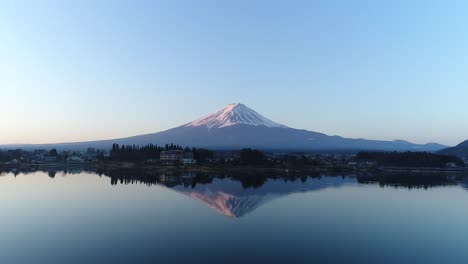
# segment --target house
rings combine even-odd
[[[447,164],[446,162],[446,167],[449,168],[457,168],[458,166],[453,162],[448,162]]]
[[[55,162],[57,161],[57,157],[55,156],[45,156],[43,160],[45,161],[43,162]]]
[[[182,150],[171,150],[167,151],[162,151],[160,156],[160,160],[167,163],[168,162],[180,162],[184,164],[196,164],[196,160],[194,158],[193,152],[185,152]]]
[[[68,162],[77,163],[83,163],[85,160],[83,158],[76,156],[72,156],[67,159]]]
[[[160,159],[163,161],[181,161],[182,157],[183,159],[184,151],[180,150],[169,150],[167,151],[162,151],[160,155]]]
[[[193,152],[184,152],[183,158],[182,158],[181,162],[184,164],[188,165],[192,164],[196,164],[196,159],[195,161]]]
[[[157,164],[159,161],[159,159],[153,158],[148,158],[150,159],[146,159],[145,163],[148,164]]]
[[[196,160],[195,160],[192,158],[182,158],[182,163],[186,165],[195,164],[196,164]]]

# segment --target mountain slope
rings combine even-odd
[[[468,158],[468,140],[467,140],[463,142],[454,147],[447,148],[443,149],[438,152],[440,154],[456,156],[463,158]]]
[[[318,150],[368,149],[377,150],[392,150],[435,151],[444,148],[444,146],[433,144],[419,145],[400,140],[396,141],[381,141],[343,138],[338,136],[331,136],[321,133],[291,128],[273,121],[260,115],[255,111],[242,104],[230,104],[217,112],[179,127],[162,132],[117,140],[117,143],[126,144],[145,144],[149,143],[164,144],[172,142],[183,145],[203,147],[215,149],[238,149],[244,147],[251,147],[263,149]]]
[[[286,128],[286,126],[279,124],[268,119],[262,116],[255,111],[249,108],[242,104],[238,103],[234,103],[228,105],[220,110],[212,114],[194,121],[183,126],[184,127],[195,127],[204,126],[209,129],[216,128],[220,128],[232,126],[237,125],[248,125],[260,127],[267,127],[272,128],[277,127],[282,128]]]
[[[212,114],[181,126],[161,132],[119,139],[99,141],[35,146],[46,148],[52,147],[74,149],[82,149],[87,147],[110,148],[113,143],[143,145],[151,143],[161,145],[169,143],[173,143],[185,146],[192,146],[216,149],[237,149],[245,147],[250,147],[262,149],[293,150],[358,150],[419,151],[436,151],[446,147],[435,143],[420,145],[401,140],[391,141],[383,141],[345,138],[337,136],[331,136],[321,133],[291,128],[268,119],[245,105],[237,103],[231,104]]]

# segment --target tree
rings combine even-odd
[[[54,148],[55,149],[51,149],[49,152],[49,155],[52,156],[56,157],[57,156],[58,156],[57,150]]]
[[[249,148],[245,148],[247,149],[242,149],[240,152],[240,159],[241,163],[248,164],[260,164],[264,162],[265,158],[265,157],[264,153],[258,150],[253,149]]]

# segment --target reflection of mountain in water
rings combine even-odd
[[[121,169],[101,170],[75,169],[73,170],[52,170],[44,171],[53,179],[59,172],[62,176],[84,172],[92,173],[101,176],[110,177],[112,185],[123,184],[130,184],[161,185],[188,196],[205,204],[226,216],[236,218],[244,216],[264,204],[274,199],[283,197],[290,194],[314,191],[332,187],[338,187],[350,184],[377,184],[383,187],[389,186],[397,188],[420,188],[424,189],[450,185],[457,185],[468,190],[468,177],[461,175],[433,174],[426,175],[422,174],[380,174],[376,173],[360,174],[355,177],[326,176],[320,177],[319,176],[277,175],[264,174],[260,173],[250,174],[215,175],[195,173],[164,173],[156,170],[138,169]],[[0,177],[7,175],[30,174],[38,171],[34,169],[0,169]]]
[[[356,183],[356,177],[340,177],[342,176],[329,177],[284,175],[280,176],[274,176],[266,174],[238,174],[229,176],[186,173],[179,174],[171,173],[163,173],[155,170],[135,169],[117,169],[113,170],[95,171],[96,174],[110,177],[112,185],[121,184],[136,184],[141,183],[149,186],[154,185],[161,185],[188,196],[209,206],[219,212],[227,216],[236,218],[241,217],[253,211],[260,206],[272,200],[291,194],[319,190],[332,187],[339,187],[348,184]],[[63,171],[64,175],[67,174],[79,173],[81,171]],[[57,171],[49,171],[49,176],[54,177]]]
[[[239,218],[253,211],[260,206],[274,199],[282,197],[291,194],[323,189],[331,187],[338,187],[347,184],[356,183],[356,178],[328,177],[321,178],[308,178],[304,181],[299,180],[291,181],[286,181],[282,179],[269,179],[261,186],[257,188],[244,188],[240,182],[229,178],[223,179],[215,178],[211,183],[205,184],[198,184],[193,188],[189,186],[187,187],[180,185],[171,188],[192,198],[202,202],[221,213],[229,217]]]
[[[356,177],[337,177],[299,176],[291,175],[275,176],[261,173],[253,174],[236,174],[227,176],[221,175],[216,176],[196,173],[168,174],[155,171],[141,170],[124,170],[120,169],[102,172],[105,175],[111,178],[111,184],[124,184],[143,183],[147,185],[162,185],[188,196],[205,204],[225,215],[231,217],[241,217],[257,208],[263,204],[274,199],[290,194],[310,191],[322,189],[330,187],[337,187],[347,184],[356,182]]]

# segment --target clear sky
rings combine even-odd
[[[233,102],[241,102],[273,120],[289,126],[336,135],[374,139],[404,139],[418,143],[435,142],[453,145],[468,138],[468,4],[464,1],[269,1],[45,1],[0,1],[0,144],[19,143],[38,143],[106,139],[160,131],[189,122]]]

